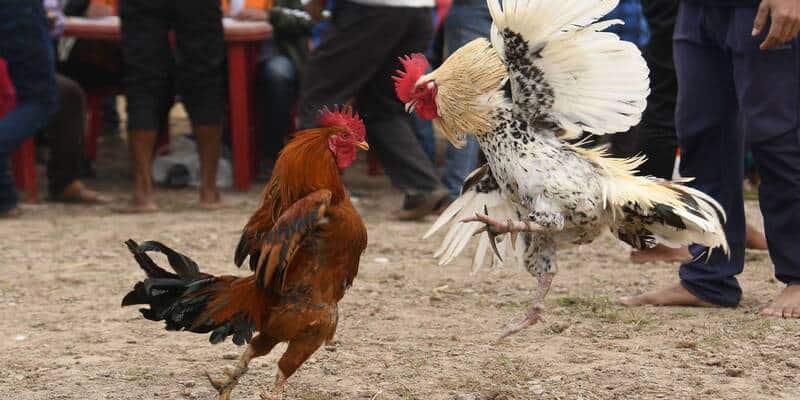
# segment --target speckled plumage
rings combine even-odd
[[[456,51],[439,69],[421,78],[419,84],[436,84],[439,93],[454,91],[449,85],[469,77],[471,88],[490,87],[464,100],[465,93],[434,98],[440,115],[433,121],[451,141],[457,141],[459,132],[472,132],[476,137],[489,163],[468,177],[461,195],[432,226],[426,237],[448,224],[449,228],[436,257],[444,265],[464,250],[471,237],[486,225],[487,235],[481,235],[473,263],[474,269],[480,269],[493,235],[519,232],[521,240],[504,240],[496,246],[503,260],[512,259],[541,281],[535,303],[540,303],[557,268],[556,257],[557,248],[590,243],[607,229],[623,241],[638,249],[650,248],[658,242],[671,246],[698,243],[728,251],[722,226],[725,216],[720,206],[707,195],[676,183],[634,175],[643,158],[610,159],[602,149],[589,149],[563,141],[586,132],[602,134],[624,131],[638,123],[649,92],[648,70],[637,48],[602,30],[615,22],[594,22],[616,6],[616,0],[504,0],[502,9],[496,0],[487,2],[494,21],[491,46],[487,49],[482,38]],[[478,74],[482,66],[468,52],[477,51],[494,67],[498,59],[507,68],[504,76]],[[490,121],[489,126],[463,126],[469,113],[481,114],[480,121]],[[541,307],[537,305],[527,315],[522,328],[539,320]],[[485,212],[495,221],[463,220]],[[505,230],[497,227],[503,220],[508,220]],[[457,104],[449,103],[454,97],[462,100]],[[484,80],[477,86],[474,79]]]

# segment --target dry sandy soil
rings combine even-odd
[[[312,400],[341,399],[381,400],[442,399],[476,400],[503,399],[800,399],[800,322],[760,318],[756,312],[780,290],[767,253],[750,253],[741,279],[746,295],[738,309],[650,308],[625,309],[612,303],[616,297],[661,287],[676,280],[676,266],[663,263],[637,267],[628,262],[626,247],[606,236],[592,245],[561,253],[561,268],[548,301],[548,320],[498,344],[493,343],[507,323],[518,318],[529,304],[535,282],[527,273],[506,269],[469,274],[469,258],[464,256],[446,268],[437,267],[431,257],[437,242],[419,239],[430,222],[400,223],[387,220],[387,212],[400,204],[400,197],[383,178],[365,178],[363,162],[346,175],[369,230],[370,242],[354,285],[341,303],[339,328],[335,343],[318,351],[292,378],[285,399]],[[214,213],[198,210],[193,190],[162,190],[158,195],[164,211],[146,216],[117,216],[107,209],[48,204],[27,207],[24,218],[0,222],[0,396],[5,400],[95,399],[213,399],[214,393],[201,373],[206,370],[216,373],[242,350],[229,342],[212,347],[205,336],[164,331],[161,324],[143,320],[135,308],[119,308],[121,297],[143,275],[122,245],[125,239],[158,239],[196,259],[206,271],[219,274],[238,273],[231,260],[240,229],[258,201],[258,187],[247,193],[228,193],[226,198],[235,207]],[[276,361],[285,347],[278,347],[271,355],[255,361],[233,396],[239,399],[258,399],[258,390],[272,385]],[[124,160],[103,144],[99,178],[90,183],[120,197],[128,190]],[[761,221],[754,203],[748,206],[751,219]]]

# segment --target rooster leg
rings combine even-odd
[[[230,400],[231,393],[237,384],[239,379],[247,372],[249,363],[253,356],[254,352],[252,346],[248,346],[233,369],[226,367],[223,371],[225,376],[221,379],[216,379],[212,378],[209,372],[206,372],[206,376],[211,384],[219,393],[217,400]]]
[[[234,368],[225,367],[223,371],[224,377],[220,379],[215,379],[206,371],[206,376],[210,383],[219,393],[217,400],[230,400],[231,393],[237,384],[239,379],[247,372],[250,361],[254,358],[262,356],[268,353],[278,343],[263,335],[259,335],[252,339],[246,350],[245,350]]]
[[[275,384],[271,393],[267,393],[263,390],[260,394],[261,400],[278,400],[285,387],[288,378],[287,378],[279,368],[276,378]]]
[[[327,335],[314,332],[315,334],[292,339],[289,344],[286,351],[278,362],[278,371],[273,389],[270,394],[262,391],[260,395],[263,400],[277,400],[283,391],[287,380],[322,344]]]
[[[555,274],[553,273],[545,273],[538,278],[538,286],[537,291],[534,297],[533,306],[525,313],[525,318],[504,332],[497,341],[499,341],[524,329],[541,321],[544,321],[543,313],[544,309],[544,299],[548,292]]]

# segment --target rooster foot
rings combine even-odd
[[[542,314],[543,309],[539,306],[534,306],[527,312],[525,318],[508,329],[497,339],[497,343],[498,342],[509,336],[514,334],[526,328],[539,322],[544,322],[545,320]]]
[[[278,400],[278,396],[275,395],[271,393],[269,393],[263,390],[261,390],[259,394],[260,398],[263,400]]]
[[[276,378],[275,384],[272,392],[268,393],[262,389],[260,392],[260,398],[263,400],[279,400],[283,391],[285,385],[288,378],[287,378],[279,368]]]
[[[214,379],[208,371],[205,374],[210,383],[219,393],[217,400],[230,400],[231,393],[237,384],[239,378],[247,372],[247,366],[238,366],[233,369],[226,367],[223,370],[224,378],[220,379]]]
[[[494,252],[500,261],[503,261],[498,250],[496,245],[498,236],[511,232],[512,249],[516,246],[516,240],[518,232],[533,232],[542,230],[541,226],[529,221],[515,221],[510,219],[504,222],[498,220],[489,216],[487,207],[484,204],[484,214],[477,213],[472,217],[468,217],[461,220],[462,223],[473,222],[479,222],[484,224],[485,226],[476,231],[473,235],[479,235],[486,232]]]
[[[500,221],[489,216],[487,207],[485,205],[483,214],[477,213],[472,217],[468,217],[461,220],[461,222],[480,222],[486,225],[476,232],[475,235],[485,232],[497,235],[501,235],[507,233],[530,232],[534,232],[543,230],[541,226],[531,221],[515,221],[510,219],[505,221]]]

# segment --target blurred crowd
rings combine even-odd
[[[274,32],[260,47],[254,83],[255,122],[260,177],[269,176],[274,161],[291,131],[314,126],[317,112],[323,105],[354,104],[366,121],[374,157],[395,186],[405,193],[404,205],[392,215],[399,220],[416,220],[441,210],[458,195],[462,181],[476,166],[481,156],[476,142],[471,139],[463,149],[438,146],[431,123],[407,115],[395,98],[390,77],[397,68],[397,56],[420,51],[439,61],[471,39],[488,35],[491,22],[484,0],[339,0],[335,1],[265,0],[46,0],[25,2],[4,2],[0,15],[3,32],[0,47],[16,96],[16,107],[9,109],[0,124],[0,215],[18,215],[19,209],[8,163],[9,156],[26,138],[35,137],[40,157],[46,160],[49,200],[93,204],[109,203],[112,199],[87,187],[80,178],[95,174],[91,159],[85,150],[87,94],[105,94],[100,111],[103,134],[114,137],[121,133],[117,94],[125,94],[126,127],[134,187],[131,197],[113,208],[121,212],[149,212],[159,209],[155,201],[152,168],[155,148],[169,138],[169,112],[177,100],[183,104],[189,116],[200,161],[199,207],[214,208],[223,206],[216,179],[221,148],[226,142],[226,97],[238,95],[224,91],[226,58],[222,18],[270,22]],[[122,42],[62,36],[66,16],[95,19],[119,16]],[[648,33],[639,2],[624,0],[613,15],[627,21],[616,33],[640,46],[647,42]]]
[[[418,220],[443,209],[458,196],[462,181],[481,161],[480,149],[472,136],[463,148],[438,146],[431,123],[409,116],[395,96],[391,76],[399,66],[398,55],[426,52],[434,67],[466,42],[490,35],[491,19],[484,0],[65,0],[0,1],[0,217],[19,215],[18,200],[9,169],[9,156],[29,137],[50,150],[47,159],[48,192],[52,201],[94,204],[111,202],[110,198],[88,188],[80,178],[92,169],[85,152],[86,92],[120,88],[126,99],[127,133],[134,187],[132,197],[117,208],[124,213],[157,211],[151,167],[157,142],[167,131],[170,110],[178,99],[188,112],[200,162],[199,207],[211,209],[223,206],[216,180],[226,124],[226,99],[242,94],[225,92],[226,64],[223,18],[269,22],[275,30],[261,45],[254,80],[257,147],[262,175],[267,175],[291,131],[313,127],[321,107],[351,103],[363,117],[373,153],[386,175],[405,195],[402,207],[391,214],[398,220]],[[698,178],[693,184],[719,201],[727,211],[726,233],[734,251],[728,260],[690,261],[681,266],[681,284],[666,291],[626,300],[631,304],[652,303],[737,305],[742,295],[735,277],[744,267],[744,248],[769,249],[776,266],[776,276],[794,290],[784,300],[800,315],[797,267],[800,262],[794,241],[800,216],[800,149],[798,133],[798,31],[800,27],[800,9],[794,0],[623,0],[608,17],[626,22],[609,28],[642,50],[651,72],[651,92],[640,124],[628,133],[608,138],[612,154],[622,157],[642,153],[649,158],[639,173],[671,180],[677,173]],[[120,16],[121,43],[62,37],[65,15],[92,19]],[[744,177],[758,184],[767,237],[744,221]],[[685,261],[700,250],[658,248],[632,254],[633,261]],[[120,133],[115,90],[110,90],[103,104],[104,130],[112,136]],[[674,168],[680,146],[680,171]]]

